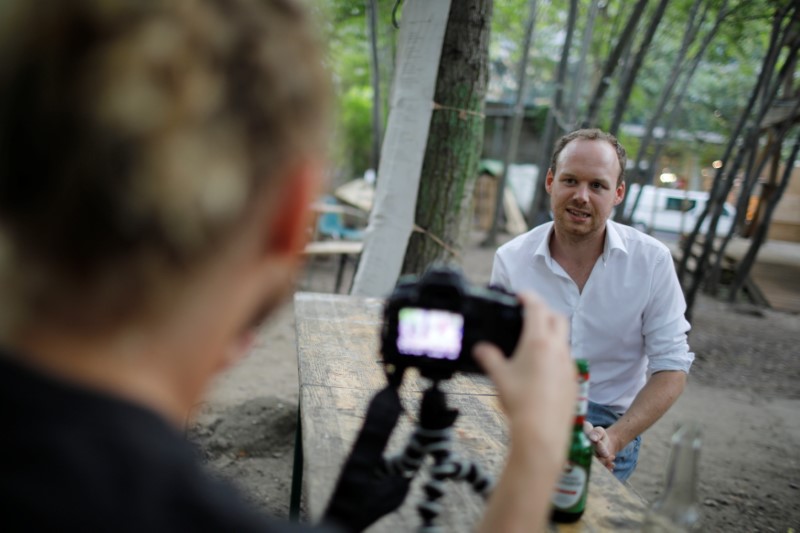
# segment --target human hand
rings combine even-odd
[[[615,464],[616,454],[618,447],[615,442],[608,433],[605,428],[598,426],[593,426],[589,421],[584,421],[583,431],[591,441],[595,454],[603,465],[611,471],[613,471]]]
[[[395,510],[402,504],[409,490],[411,479],[404,476],[386,473],[382,468],[384,464],[383,452],[402,411],[402,407],[396,387],[388,386],[373,397],[369,405],[363,426],[352,448],[350,455],[341,471],[336,487],[324,515],[323,520],[344,527],[346,531],[362,531],[383,516]]]
[[[523,328],[518,345],[512,357],[507,359],[496,346],[486,343],[479,343],[474,350],[474,356],[497,387],[500,402],[509,419],[512,436],[522,433],[525,439],[532,437],[543,452],[552,453],[552,458],[556,460],[565,453],[577,392],[577,383],[575,366],[569,355],[567,322],[564,318],[554,313],[537,297],[531,294],[521,294],[519,298],[523,305],[525,314]]]

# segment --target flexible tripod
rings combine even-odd
[[[422,521],[419,532],[432,533],[440,531],[435,522],[443,508],[439,501],[446,493],[445,481],[450,480],[466,481],[472,486],[473,490],[485,499],[489,496],[494,481],[484,471],[478,463],[460,458],[452,451],[453,425],[458,415],[458,411],[447,407],[445,392],[440,389],[438,380],[434,380],[431,386],[424,392],[417,425],[402,454],[386,459],[385,469],[392,474],[405,476],[411,478],[424,466],[427,455],[432,457],[432,464],[428,465],[429,478],[424,487],[424,499],[418,504],[417,509]]]

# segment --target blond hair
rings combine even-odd
[[[94,326],[120,319],[146,304],[158,287],[165,287],[210,254],[242,222],[257,193],[273,186],[284,168],[299,158],[325,150],[330,87],[316,33],[305,10],[294,0],[74,0],[63,2],[21,0],[6,5],[0,28],[0,293],[0,325],[37,314]]]

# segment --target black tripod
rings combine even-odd
[[[419,532],[431,533],[440,531],[435,522],[442,509],[440,499],[445,493],[445,481],[450,480],[467,481],[475,491],[486,500],[491,492],[493,481],[476,462],[459,458],[452,450],[453,426],[459,411],[447,407],[445,394],[439,387],[439,380],[434,380],[432,385],[424,392],[419,414],[419,421],[402,454],[386,460],[386,468],[389,473],[412,478],[424,464],[426,456],[431,456],[432,462],[427,469],[430,475],[429,479],[424,486],[424,498],[417,507],[422,523]]]

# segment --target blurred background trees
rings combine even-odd
[[[681,276],[690,294],[702,287],[712,292],[719,292],[719,266],[714,248],[716,221],[726,200],[739,207],[732,235],[756,236],[769,230],[770,201],[776,203],[788,186],[781,179],[783,169],[792,167],[793,141],[798,137],[795,103],[800,99],[797,60],[800,26],[797,1],[791,0],[539,0],[523,84],[518,76],[531,0],[497,0],[483,3],[485,23],[491,29],[488,51],[488,83],[485,90],[481,142],[472,144],[484,159],[504,160],[511,138],[515,103],[519,96],[524,110],[514,163],[534,165],[532,193],[517,199],[529,226],[547,219],[549,207],[542,179],[554,141],[564,132],[586,125],[614,131],[629,151],[628,183],[711,193],[706,212],[686,242]],[[330,66],[339,92],[340,118],[334,159],[334,185],[359,177],[375,165],[373,128],[386,116],[397,38],[394,22],[402,23],[402,3],[398,0],[326,0],[313,3],[322,12],[330,43]],[[462,205],[471,193],[470,180],[475,180],[475,164],[472,160],[455,172],[472,174],[456,180],[463,184],[449,201]],[[432,261],[453,255],[440,245],[437,253],[406,258],[406,271],[418,271]],[[432,225],[424,213],[439,208],[424,187],[418,198],[418,224],[424,228]],[[437,237],[455,248],[463,241],[464,224],[437,228]],[[616,219],[629,222],[640,203],[630,194],[627,207],[617,210]],[[371,56],[368,8],[374,9],[374,52]],[[706,247],[692,263],[691,248],[700,239]],[[453,10],[468,10],[473,3],[453,0]],[[800,226],[788,237],[800,239]],[[409,254],[423,254],[416,246]],[[437,90],[437,100],[448,97]],[[443,58],[440,73],[450,59]],[[470,216],[461,208],[458,216]],[[723,244],[731,236],[720,235]]]

